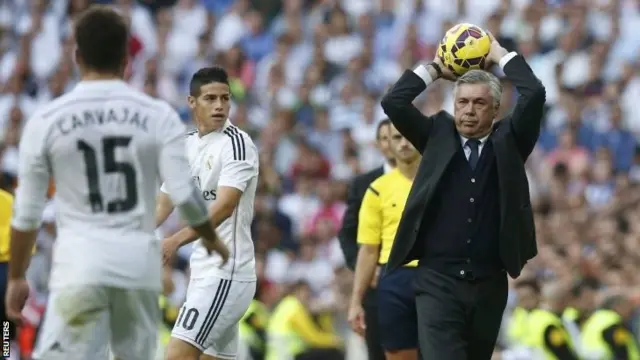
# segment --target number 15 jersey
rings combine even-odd
[[[54,250],[50,285],[52,289],[83,285],[98,285],[124,288],[160,290],[161,248],[154,235],[156,191],[159,176],[167,183],[174,203],[183,203],[193,196],[195,190],[188,173],[189,167],[184,150],[185,127],[174,110],[165,102],[153,99],[129,87],[125,82],[117,80],[81,82],[70,92],[39,109],[27,123],[21,139],[19,181],[16,197],[13,226],[19,229],[32,229],[37,227],[45,202],[45,194],[50,175],[55,181],[56,216],[58,232]]]

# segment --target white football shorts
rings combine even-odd
[[[256,291],[256,281],[245,282],[223,279],[216,277],[192,278],[189,284],[185,303],[181,309],[172,332],[173,337],[189,343],[208,355],[221,359],[235,360],[238,352],[239,330],[238,323],[244,315],[253,299]]]
[[[34,360],[109,360],[111,351],[116,358],[136,360],[151,360],[156,352],[158,322],[160,318],[159,295],[158,291],[125,289],[103,286],[88,285],[52,291],[49,296],[43,325],[40,331],[33,356]]]

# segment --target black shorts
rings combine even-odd
[[[418,349],[418,339],[417,316],[415,296],[413,289],[413,280],[416,268],[402,267],[391,272],[380,278],[377,286],[379,334],[381,340],[382,346],[385,351],[392,351],[414,349]]]
[[[14,341],[16,334],[16,330],[15,325],[11,322],[9,322],[6,314],[5,303],[5,298],[7,285],[8,271],[8,262],[0,262],[0,319],[2,322],[2,326],[1,331],[4,331],[6,321],[9,325],[9,339]]]

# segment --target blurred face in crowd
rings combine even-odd
[[[386,126],[381,126],[377,135],[377,145],[380,151],[386,159],[390,162],[392,162],[393,156],[390,146],[390,125],[384,125]]]
[[[581,311],[590,311],[596,306],[596,302],[597,290],[591,288],[584,285],[578,295],[574,300],[576,308]]]
[[[499,103],[492,97],[490,85],[482,83],[466,83],[456,85],[454,105],[454,115],[456,128],[461,135],[470,138],[480,138],[486,135],[490,132],[493,121],[498,113],[499,107]]]
[[[412,163],[419,158],[420,154],[415,148],[394,126],[390,126],[390,143],[392,151],[397,163]]]
[[[229,115],[231,103],[231,95],[229,86],[227,84],[218,82],[213,82],[201,86],[198,96],[188,96],[189,105],[194,115],[194,118],[199,131],[203,134],[220,129],[224,124]]]
[[[572,130],[568,129],[561,134],[559,142],[560,143],[560,147],[567,150],[572,149],[575,145],[576,141],[575,137],[575,133]]]
[[[521,307],[527,310],[531,310],[537,307],[539,300],[539,295],[533,287],[529,286],[521,286],[517,288],[518,302]]]

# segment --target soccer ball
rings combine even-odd
[[[470,70],[475,69],[484,69],[486,58],[490,50],[491,40],[488,34],[480,27],[472,24],[464,23],[456,25],[447,31],[440,43],[437,52],[437,54],[443,64],[455,74],[460,76]]]

